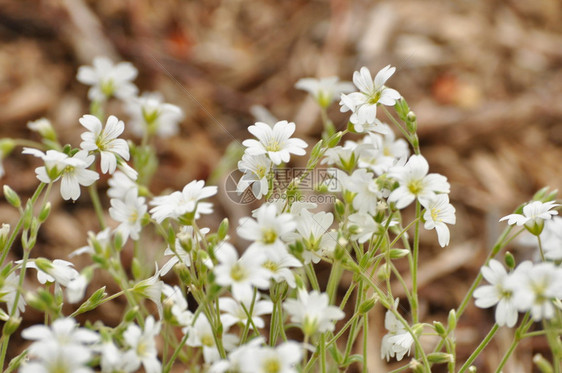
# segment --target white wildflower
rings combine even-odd
[[[93,66],[81,66],[78,71],[77,80],[84,84],[92,86],[88,92],[89,99],[93,101],[103,101],[113,96],[122,99],[128,99],[132,97],[136,94],[138,89],[132,82],[137,76],[137,70],[130,62],[121,62],[115,65],[111,60],[105,57],[96,57],[93,61]]]
[[[265,123],[257,122],[248,128],[249,132],[255,136],[258,140],[250,139],[245,140],[242,144],[247,147],[246,153],[252,155],[267,154],[271,161],[276,165],[289,162],[291,153],[297,155],[303,155],[306,153],[304,149],[308,146],[303,140],[296,138],[290,138],[295,130],[295,123],[285,121],[278,122],[272,127]]]
[[[108,173],[113,174],[117,166],[117,156],[129,161],[129,148],[126,140],[117,138],[124,130],[124,123],[112,115],[108,118],[105,126],[102,130],[102,123],[96,116],[90,115],[84,115],[78,120],[89,132],[82,133],[81,137],[83,141],[80,146],[83,150],[90,151],[99,151],[101,158],[101,169],[104,174]]]

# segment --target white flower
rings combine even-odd
[[[101,371],[104,373],[110,373],[117,372],[128,373],[136,371],[139,366],[139,362],[134,351],[130,350],[126,353],[118,349],[114,343],[109,341],[97,346],[97,351],[101,353]]]
[[[407,206],[417,198],[422,204],[433,197],[437,193],[449,193],[450,187],[445,176],[434,173],[428,175],[429,166],[424,157],[420,155],[412,155],[406,164],[402,167],[397,167],[390,171],[390,175],[395,178],[399,183],[399,187],[391,192],[388,198],[388,202],[396,202],[396,208],[401,209]]]
[[[333,222],[333,214],[329,212],[324,212],[312,213],[306,209],[302,209],[298,215],[296,213],[297,233],[287,234],[286,236],[295,239],[302,239],[306,249],[303,253],[304,262],[307,264],[311,262],[318,263],[322,257],[330,255],[335,248],[337,239],[337,233],[331,232],[327,232]]]
[[[532,234],[540,234],[544,226],[544,221],[552,218],[552,216],[557,215],[558,211],[550,209],[560,206],[560,204],[556,204],[555,201],[544,202],[537,201],[533,201],[523,207],[523,214],[510,214],[500,219],[500,221],[508,220],[508,225],[515,225],[520,226],[524,225]]]
[[[555,216],[551,219],[545,221],[545,225],[540,237],[542,242],[545,258],[556,261],[562,259],[562,217]]]
[[[360,91],[348,94],[342,94],[340,103],[342,112],[353,111],[350,119],[358,132],[363,132],[363,126],[366,125],[380,124],[376,118],[377,105],[380,104],[388,106],[392,106],[402,97],[396,90],[388,88],[384,85],[389,78],[394,74],[396,68],[389,65],[379,71],[373,80],[369,71],[366,67],[362,67],[359,72],[354,72],[353,81],[356,86]],[[372,128],[378,131],[379,125]]]
[[[196,219],[202,214],[208,214],[212,213],[212,203],[206,202],[201,202],[202,199],[210,197],[217,193],[217,186],[209,186],[205,187],[205,182],[201,180],[199,181],[194,180],[185,186],[181,192],[175,191],[169,195],[156,197],[151,201],[151,205],[155,206],[150,211],[153,219],[160,223],[166,218],[177,219],[183,218],[187,215]]]
[[[209,369],[209,373],[217,373],[238,372],[242,373],[248,365],[248,361],[252,359],[259,350],[260,345],[264,343],[263,337],[255,337],[245,344],[235,348],[228,353],[227,359],[215,361]]]
[[[88,345],[98,342],[100,338],[97,333],[88,329],[79,327],[76,321],[71,318],[62,318],[54,321],[50,327],[43,325],[34,325],[22,331],[22,337],[26,339],[36,341],[33,345],[38,345],[39,343],[50,344],[56,343],[60,345]]]
[[[269,172],[270,172],[272,163],[270,159],[263,154],[257,155],[252,155],[245,153],[242,158],[238,163],[238,169],[244,173],[237,185],[237,193],[240,194],[251,186],[251,190],[254,196],[258,199],[267,194],[269,189],[269,184],[267,178]]]
[[[335,76],[317,79],[313,78],[303,78],[296,82],[295,88],[307,91],[317,102],[320,106],[326,108],[338,97],[343,93],[348,93],[354,91],[354,86],[349,82],[339,82],[339,78]]]
[[[92,345],[100,340],[99,334],[84,328],[80,328],[74,319],[68,318],[55,320],[50,327],[42,325],[34,325],[22,331],[22,337],[34,341],[29,347],[29,355],[32,359],[29,363],[22,365],[21,372],[26,372],[73,373],[77,372],[82,373],[92,372],[94,371],[85,365],[92,357]]]
[[[144,134],[153,135],[157,135],[164,138],[176,135],[179,131],[178,123],[182,120],[184,116],[182,110],[177,106],[163,102],[163,98],[161,94],[156,92],[145,92],[141,97],[135,98],[129,101],[126,110],[131,115],[130,128],[137,136],[143,136]]]
[[[255,242],[250,247],[266,250],[286,250],[286,245],[280,238],[296,228],[296,222],[291,214],[284,213],[277,215],[277,209],[275,205],[271,204],[265,204],[253,212],[257,220],[250,217],[241,218],[237,230],[239,237]]]
[[[160,280],[158,268],[157,263],[154,275],[146,279],[140,281],[135,284],[131,290],[134,293],[141,295],[142,297],[150,299],[156,305],[159,316],[162,318],[163,311],[162,300],[161,302],[164,282]]]
[[[242,301],[238,301],[228,297],[221,297],[219,300],[219,309],[224,312],[221,316],[221,320],[225,328],[227,329],[234,325],[239,323],[245,326],[245,325],[249,323],[249,327],[253,330],[254,325],[258,328],[263,328],[265,325],[265,321],[259,316],[264,315],[271,314],[273,307],[273,303],[268,300],[262,300],[256,299],[252,307],[252,299]],[[249,322],[248,314],[250,314],[252,322]]]
[[[157,356],[158,352],[156,348],[155,337],[159,335],[161,326],[160,322],[156,322],[152,316],[148,316],[146,319],[143,330],[135,324],[130,324],[127,329],[123,334],[126,343],[135,353],[134,357],[136,366],[135,371],[142,364],[147,373],[161,373],[161,364]]]
[[[358,145],[361,149],[358,162],[359,167],[372,169],[378,175],[385,173],[397,164],[404,164],[409,154],[409,150],[407,142],[403,139],[399,139],[395,140],[395,135],[386,124],[382,124],[388,129],[384,135],[370,133],[364,137],[362,144]]]
[[[139,239],[142,228],[141,222],[148,209],[144,197],[138,197],[138,193],[137,189],[130,189],[127,193],[123,201],[114,198],[110,200],[111,207],[109,208],[109,212],[112,219],[121,223],[116,229],[122,236],[123,242],[126,242],[130,236],[134,241]]]
[[[39,133],[43,138],[51,140],[56,140],[56,134],[54,130],[50,121],[46,118],[42,118],[37,120],[28,122],[27,127],[31,130]]]
[[[448,195],[444,194],[435,195],[435,196],[428,201],[424,201],[423,205],[426,210],[423,216],[424,221],[424,228],[428,230],[435,229],[437,233],[439,243],[442,248],[449,244],[450,236],[449,229],[446,224],[456,224],[455,208],[450,204]]]
[[[92,86],[88,92],[89,99],[93,101],[103,101],[109,97],[114,96],[120,99],[127,99],[135,95],[138,89],[132,82],[137,77],[137,70],[130,62],[121,62],[114,65],[111,60],[105,57],[96,57],[93,61],[93,67],[87,66],[81,66],[78,71],[77,80],[84,84]]]
[[[278,373],[296,373],[299,371],[296,367],[302,358],[302,347],[297,343],[293,341],[287,341],[276,347],[269,347],[269,346],[257,348],[252,355],[248,354],[242,365],[242,372],[247,373],[269,373],[273,372]]]
[[[286,299],[283,306],[291,318],[291,321],[299,325],[305,334],[310,336],[318,332],[322,333],[326,331],[333,331],[335,328],[334,322],[343,318],[345,314],[342,310],[335,306],[329,305],[329,299],[327,293],[320,293],[316,290],[309,293],[302,289],[298,293],[298,299]]]
[[[5,302],[7,309],[8,313],[12,311],[16,298],[17,291],[19,284],[19,273],[17,276],[15,270],[6,277],[2,279],[2,283],[0,287],[0,302]],[[20,295],[18,298],[18,303],[14,317],[18,317],[20,312],[24,313],[26,303],[23,296]]]
[[[353,200],[353,206],[357,211],[369,213],[373,215],[376,213],[377,203],[382,196],[373,174],[364,169],[356,169],[346,183],[347,190],[357,193]]]
[[[92,155],[88,155],[88,152],[83,150],[77,152],[73,157],[69,157],[64,153],[53,150],[49,150],[45,153],[33,148],[24,148],[22,154],[30,154],[43,159],[46,165],[35,169],[36,174],[38,179],[45,183],[49,183],[61,179],[61,186],[60,188],[61,196],[66,200],[70,199],[75,200],[79,198],[80,194],[80,185],[89,186],[93,184],[99,177],[97,172],[87,169],[96,158]]]
[[[481,267],[481,272],[484,278],[488,281],[490,285],[484,285],[479,287],[474,291],[475,303],[477,307],[484,308],[488,308],[497,304],[495,315],[496,323],[501,326],[506,325],[509,327],[513,327],[517,321],[518,316],[517,307],[513,297],[513,288],[509,285],[511,278],[501,263],[495,259],[491,259],[487,266]]]
[[[117,170],[108,181],[110,187],[107,191],[108,197],[117,199],[124,200],[126,195],[130,190],[138,188],[136,182],[129,177],[123,172]]]
[[[245,140],[242,144],[247,147],[246,153],[252,155],[267,154],[274,164],[279,166],[282,162],[286,163],[290,161],[290,154],[303,155],[306,153],[304,149],[308,146],[303,140],[296,138],[290,138],[295,130],[295,123],[284,121],[277,122],[272,129],[267,123],[257,122],[248,128],[249,132],[255,136],[258,140],[250,139]]]
[[[532,318],[536,321],[554,318],[556,310],[553,301],[562,298],[562,270],[549,262],[545,262],[536,264],[526,261],[519,265],[513,275],[514,298],[514,302],[520,311],[530,311]]]
[[[188,304],[186,299],[180,287],[176,285],[173,287],[167,284],[163,284],[162,294],[166,297],[163,303],[166,307],[170,307],[170,310],[175,319],[180,326],[187,326],[191,324],[193,318],[193,314],[188,310]]]
[[[23,362],[19,370],[20,373],[94,373],[93,369],[86,365],[92,358],[90,350],[81,346],[69,345],[65,345],[61,346],[57,344],[42,344],[40,348],[36,348],[32,351],[30,347],[29,354],[30,360]]]
[[[268,250],[266,253],[266,259],[262,266],[269,271],[271,276],[274,281],[279,282],[285,281],[292,288],[296,287],[294,272],[289,268],[294,267],[301,267],[302,263],[297,258],[290,254],[285,250]]]
[[[87,238],[88,245],[82,247],[77,249],[70,254],[69,253],[69,257],[84,254],[84,253],[93,254],[97,253],[98,251],[102,252],[106,252],[109,248],[111,244],[111,231],[109,227],[101,231],[96,234],[90,230],[88,233],[88,240]]]
[[[390,332],[384,336],[381,343],[381,358],[385,358],[388,362],[390,358],[395,356],[398,361],[402,360],[405,354],[409,355],[411,347],[414,341],[412,336],[403,325],[390,310],[387,310],[385,317],[385,328]],[[398,298],[394,307],[396,310],[398,303]]]
[[[89,132],[82,133],[81,137],[83,141],[79,146],[86,151],[99,151],[101,156],[101,169],[104,174],[108,173],[113,174],[117,166],[117,155],[126,160],[129,160],[129,148],[126,140],[117,138],[124,131],[124,123],[112,115],[108,118],[105,126],[102,131],[102,124],[96,116],[90,115],[84,115],[78,120]]]
[[[222,242],[216,249],[216,253],[219,263],[213,270],[216,277],[216,283],[222,286],[231,286],[232,293],[234,298],[240,301],[252,300],[254,288],[265,289],[269,288],[269,278],[271,277],[268,271],[262,266],[266,259],[265,253],[255,250],[246,251],[240,259],[236,250],[233,246],[226,242]]]
[[[210,363],[220,360],[220,354],[216,346],[215,338],[216,336],[213,332],[213,330],[206,316],[202,313],[200,313],[193,325],[184,329],[184,331],[188,336],[186,343],[188,346],[197,347],[202,347],[205,362]],[[233,349],[238,341],[238,337],[232,334],[223,333],[222,338],[222,343],[226,350],[229,351]]]
[[[73,304],[78,302],[83,299],[88,283],[88,279],[84,275],[80,275],[73,278],[67,283],[65,294],[69,303]]]
[[[37,278],[40,283],[44,285],[47,282],[55,282],[63,286],[68,286],[69,282],[79,277],[79,272],[73,268],[73,263],[64,260],[58,259],[52,261],[42,258],[37,259],[28,261],[26,265],[27,268],[32,268],[37,269]],[[22,263],[19,261],[15,263]]]
[[[371,239],[378,229],[378,225],[372,216],[366,213],[362,213],[358,212],[358,213],[351,214],[348,218],[348,228],[351,234],[350,237],[353,240],[357,240],[358,243],[362,244],[366,242]]]
[[[356,143],[352,141],[346,141],[343,147],[339,146],[327,149],[324,154],[324,158],[322,159],[321,164],[336,165],[341,168],[348,170],[350,170],[354,167],[362,147]]]

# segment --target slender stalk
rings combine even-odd
[[[19,220],[14,230],[12,231],[10,236],[3,249],[1,258],[0,259],[0,265],[3,266],[6,257],[15,240],[21,229],[23,225],[23,215]],[[34,193],[30,199],[32,206],[33,206],[39,197],[46,185],[53,185],[51,184],[40,183],[36,189]]]
[[[172,355],[166,365],[164,366],[163,373],[167,373],[171,371],[172,365],[186,342],[188,338],[189,333],[186,333],[182,339],[179,344],[175,349]]]
[[[363,317],[363,363],[362,372],[364,373],[368,373],[368,366],[367,362],[368,350],[367,345],[368,347],[368,315],[366,312]]]
[[[499,327],[497,323],[494,325],[486,336],[466,361],[461,367],[458,373],[462,373],[468,369],[474,360],[475,360],[488,344],[494,336],[497,331]]]
[[[326,356],[325,333],[322,333],[320,337],[319,345],[320,355],[320,359],[321,371],[322,373],[326,373],[327,372],[326,363]]]
[[[419,201],[420,200],[416,200],[416,221],[414,235],[413,260],[413,265],[411,269],[412,279],[412,291],[410,301],[413,324],[419,323],[418,297],[418,293],[417,274],[419,258],[419,229],[421,214],[421,205]]]
[[[89,192],[92,203],[100,226],[100,230],[102,230],[106,227],[104,214],[102,206],[100,201],[99,196],[97,189],[97,183],[94,183],[88,187]]]
[[[519,327],[515,332],[514,338],[509,348],[504,355],[499,365],[496,370],[496,373],[500,373],[514,351],[521,339],[521,337],[528,329],[532,325],[533,319],[529,320],[529,312],[527,312],[524,317]]]

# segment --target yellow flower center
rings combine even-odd
[[[381,92],[380,91],[376,91],[374,94],[369,97],[368,103],[372,105],[373,105],[377,104],[381,96]]]
[[[271,244],[275,242],[277,238],[277,233],[272,229],[267,229],[263,231],[263,243],[267,244]]]
[[[244,280],[247,276],[247,274],[243,267],[242,268],[239,264],[235,264],[232,268],[230,274],[230,276],[233,280],[238,282]]]
[[[279,143],[276,139],[271,139],[268,143],[266,147],[266,149],[267,151],[276,152],[281,150],[281,147]]]
[[[411,193],[415,195],[417,195],[422,191],[423,187],[422,181],[420,180],[414,180],[409,183],[408,184],[408,188]]]
[[[281,371],[281,365],[278,359],[274,358],[270,358],[270,359],[265,360],[262,367],[263,368],[263,372],[270,373],[276,373]]]

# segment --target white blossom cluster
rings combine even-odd
[[[134,372],[142,367],[148,373],[168,371],[179,361],[197,371],[287,373],[312,370],[317,359],[324,372],[332,359],[343,370],[359,358],[350,352],[362,326],[368,324],[367,313],[378,302],[387,309],[383,326],[388,331],[381,340],[380,358],[402,360],[416,343],[414,363],[430,364],[416,336],[429,325],[416,319],[417,289],[404,286],[413,316],[411,324],[401,315],[400,300],[392,295],[391,277],[401,278],[392,261],[407,256],[413,278],[421,227],[436,231],[438,245],[444,247],[450,244],[449,226],[456,223],[455,209],[449,202],[450,185],[445,176],[431,172],[416,143],[415,118],[397,91],[384,85],[397,69],[388,65],[372,77],[366,66],[353,74],[353,85],[334,78],[300,80],[295,86],[308,92],[323,110],[340,98],[340,112],[349,113],[348,129],[328,135],[311,150],[307,173],[322,164],[328,176],[316,189],[334,197],[335,204],[324,205],[301,200],[300,178],[296,175],[285,192],[296,198],[272,199],[276,171],[289,167],[292,155],[305,156],[308,143],[294,136],[296,124],[285,120],[269,124],[258,121],[247,129],[255,138],[243,140],[244,152],[237,166],[243,174],[236,188],[239,193],[248,190],[263,203],[238,221],[231,238],[227,218],[216,229],[199,226],[203,216],[215,213],[212,198],[219,190],[201,180],[189,181],[182,189],[155,195],[150,190],[151,169],[155,168],[151,138],[176,135],[183,115],[178,107],[165,103],[158,93],[146,93],[137,98],[136,69],[129,63],[114,63],[102,57],[78,71],[78,80],[90,86],[88,94],[93,111],[77,120],[85,128],[79,148],[59,144],[50,121],[40,120],[28,125],[42,137],[42,146],[24,148],[23,152],[41,159],[44,164],[34,170],[40,183],[38,193],[59,181],[62,199],[78,201],[82,186],[88,187],[100,224],[99,232],[88,232],[87,244],[70,255],[88,255],[93,263],[79,272],[70,261],[30,256],[41,224],[49,217],[50,205],[44,197],[36,218],[32,204],[42,200],[34,196],[25,207],[11,188],[3,188],[7,200],[22,213],[21,223],[13,230],[5,223],[0,229],[0,248],[10,247],[21,230],[24,259],[4,266],[0,274],[0,302],[6,305],[0,316],[5,323],[1,343],[6,343],[29,306],[45,313],[45,325],[28,326],[20,335],[30,342],[18,366],[21,372]],[[473,291],[477,307],[496,307],[496,324],[514,327],[521,311],[534,321],[551,320],[558,315],[562,296],[561,223],[555,201],[533,201],[501,220],[537,236],[542,262],[524,261],[507,269],[493,257],[481,271],[488,283]],[[109,327],[99,320],[80,327],[75,317],[118,298],[128,305],[117,326]],[[381,106],[395,107],[405,126],[392,122],[404,137],[395,136],[396,129],[376,118]],[[99,289],[85,299],[92,277],[103,271],[120,290]],[[130,120],[104,115],[105,102],[114,97],[123,101]],[[41,287],[34,292],[23,288],[26,269],[35,269]],[[97,194],[100,174],[109,174],[106,210]],[[338,282],[346,271],[352,280],[340,304]],[[331,268],[327,285],[319,281],[315,271],[323,266]],[[401,212],[406,208],[415,209],[415,220],[405,224]],[[121,137],[129,131],[142,138],[140,146]],[[351,338],[342,354],[339,339],[344,334]],[[346,132],[356,133],[356,139],[338,143]],[[433,328],[446,341],[451,330]],[[129,272],[121,261],[132,256]],[[409,230],[415,230],[413,250]],[[355,307],[345,304],[356,297]],[[69,313],[67,303],[77,306]]]

